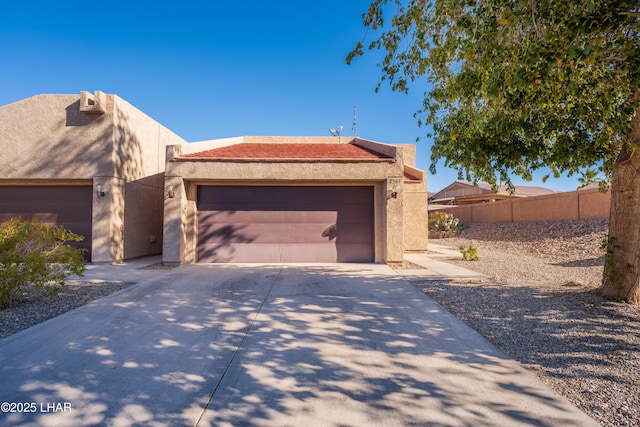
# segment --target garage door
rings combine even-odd
[[[307,187],[249,186],[245,187],[223,186],[199,186],[197,195],[198,217],[198,262],[372,262],[374,258],[374,230],[373,187]]]
[[[0,187],[0,223],[15,218],[20,217],[25,219],[37,217],[48,223],[61,225],[73,232],[84,236],[85,240],[73,245],[86,249],[85,258],[90,261],[91,252],[92,226],[92,187],[88,186],[54,187],[47,187],[43,186],[31,187],[9,186],[11,187]]]

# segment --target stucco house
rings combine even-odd
[[[493,191],[491,184],[480,182],[475,184],[471,182],[455,181],[438,192],[429,196],[429,205],[462,205],[491,202],[502,200],[553,194],[557,191],[537,186],[517,185],[513,194],[510,193],[506,185],[499,185],[497,189],[497,193]]]
[[[37,216],[49,222],[61,224],[84,236],[88,259],[94,262],[114,262],[160,253],[165,263],[228,262],[401,262],[405,251],[427,249],[426,174],[415,167],[415,145],[387,145],[359,138],[311,137],[242,137],[189,143],[115,95],[83,92],[79,95],[40,95],[0,107],[0,146],[5,154],[0,160],[0,219]]]

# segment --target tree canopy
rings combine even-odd
[[[495,186],[499,180],[513,189],[510,177],[516,175],[531,180],[533,171],[547,166],[554,175],[579,173],[595,166],[611,180],[611,209],[601,295],[640,304],[640,71],[640,0],[374,0],[363,15],[363,25],[377,33],[366,48],[383,51],[381,84],[387,80],[395,91],[408,91],[412,81],[425,78],[429,85],[422,108],[415,113],[420,124],[430,125],[433,130],[431,173],[440,159],[468,180],[489,182]],[[347,63],[365,52],[364,42],[359,42],[347,58]]]
[[[359,42],[347,58],[348,63],[367,49],[383,51],[381,84],[387,80],[395,91],[407,91],[415,79],[426,79],[430,85],[422,107],[416,114],[419,124],[432,125],[433,139],[431,172],[435,173],[435,165],[441,158],[468,180],[511,184],[510,175],[531,179],[533,171],[546,166],[558,177],[562,171],[574,174],[594,165],[607,175],[611,174],[616,160],[633,128],[632,118],[640,105],[640,2],[634,0],[377,0],[371,3],[363,18],[364,25],[377,33],[371,42]],[[630,152],[638,147],[628,146]]]

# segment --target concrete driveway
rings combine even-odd
[[[0,426],[40,426],[137,425],[160,426],[404,426],[431,425],[464,426],[495,425],[585,426],[597,424],[543,384],[385,265],[190,265],[159,273],[156,277],[0,341],[0,400],[3,404]]]

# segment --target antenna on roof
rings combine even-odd
[[[356,136],[357,122],[357,107],[358,106],[354,105],[353,114],[353,120],[352,129],[354,137]]]
[[[343,129],[343,126],[339,126],[338,130],[334,129],[336,128],[331,128],[329,129],[331,133],[333,136],[337,136],[339,139],[339,144],[341,144],[341,133]]]

